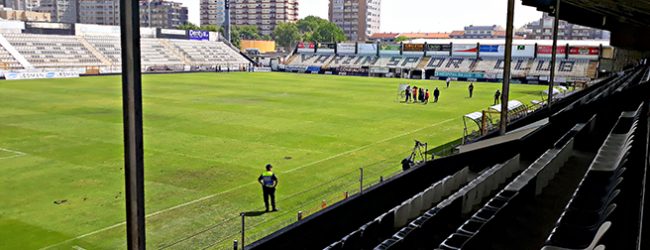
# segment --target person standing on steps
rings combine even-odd
[[[272,171],[272,165],[267,163],[266,167],[266,171],[261,174],[258,179],[258,182],[262,185],[264,201],[266,209],[266,212],[269,212],[269,199],[270,197],[272,207],[272,211],[277,211],[275,203],[275,193],[276,187],[278,183],[278,179],[277,178]]]

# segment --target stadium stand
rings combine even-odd
[[[248,64],[248,61],[236,52],[223,43],[221,42],[208,42],[171,39],[167,41],[172,44],[177,49],[189,60],[192,65],[222,65],[222,66],[238,64]]]
[[[641,233],[641,206],[647,154],[648,112],[649,68],[640,67],[590,83],[587,89],[564,98],[556,103],[554,113],[537,112],[511,124],[509,130],[524,128],[530,130],[515,140],[503,140],[489,136],[484,140],[494,141],[487,146],[424,163],[364,192],[318,213],[252,244],[248,249],[300,249],[304,247],[334,249],[592,249],[600,245],[614,249],[630,249]]]
[[[590,64],[589,60],[572,60],[560,59],[556,65],[556,75],[562,77],[582,77],[587,76],[587,70]],[[528,75],[533,76],[550,76],[550,59],[536,59],[530,68]]]
[[[483,58],[478,61],[474,70],[476,72],[482,72],[490,75],[499,76],[503,74],[504,60],[501,58]],[[511,69],[511,73],[512,77],[526,77],[531,67],[533,60],[529,58],[513,58],[512,63]]]
[[[2,36],[31,64],[38,70],[75,70],[83,72],[85,67],[97,67],[102,68],[102,72],[119,72],[121,64],[121,48],[119,36],[107,36],[91,35],[75,36],[8,33]],[[144,71],[156,68],[178,71],[183,71],[190,66],[221,66],[237,68],[249,64],[249,60],[222,42],[197,41],[174,39],[141,38],[141,60]],[[4,64],[0,66],[0,70],[20,70],[24,68],[7,50],[4,46],[0,46],[0,58]]]
[[[96,57],[74,36],[49,35],[19,34],[9,33],[4,35],[7,40],[36,68],[58,68],[75,67],[102,66],[102,62]]]

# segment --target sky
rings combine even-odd
[[[505,27],[507,0],[382,0],[381,13],[381,32],[449,32],[453,30],[462,30],[465,25],[500,25]],[[299,13],[301,18],[309,15],[313,15],[328,19],[328,6],[329,0],[299,0]],[[542,14],[533,8],[521,5],[521,0],[514,0],[517,4],[515,8],[515,27],[519,27],[531,21],[539,19]],[[190,22],[199,24],[199,0],[174,0],[182,2],[188,7]]]

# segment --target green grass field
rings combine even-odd
[[[440,103],[424,105],[396,102],[397,85],[407,80],[275,73],[236,73],[228,74],[198,73],[170,75],[145,75],[143,81],[147,232],[147,243],[150,249],[193,249],[230,247],[233,240],[239,238],[239,212],[263,210],[260,186],[255,182],[266,163],[272,163],[280,181],[277,193],[279,212],[263,214],[247,218],[248,243],[293,222],[299,209],[309,214],[318,210],[323,199],[329,204],[342,198],[345,191],[354,192],[358,189],[358,168],[364,167],[367,185],[376,184],[380,176],[387,176],[400,170],[399,161],[409,154],[415,139],[429,143],[430,147],[461,138],[463,130],[462,115],[491,106],[494,92],[501,84],[476,83],[474,99],[467,98],[467,83],[454,82],[448,90],[442,81],[409,81],[432,90],[438,85],[442,93]],[[0,249],[120,249],[125,248],[125,226],[121,83],[119,75],[52,80],[0,81],[0,205]],[[545,86],[512,85],[511,98],[526,103],[537,98]]]

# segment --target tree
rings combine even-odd
[[[290,51],[292,46],[301,39],[301,35],[298,28],[296,24],[292,23],[279,23],[275,28],[273,32],[274,39],[279,46],[284,47],[288,51]]]
[[[261,38],[259,30],[257,26],[245,25],[241,26],[236,26],[239,32],[239,36],[241,39],[248,40],[257,40]]]
[[[410,40],[408,37],[402,36],[398,36],[395,40],[395,42],[399,43],[402,42]]]
[[[214,25],[204,25],[206,26],[202,26],[198,29],[202,30],[214,32],[220,32],[218,31],[222,28],[221,27]]]
[[[319,42],[332,42],[332,43],[345,41],[346,37],[342,29],[335,24],[330,22],[324,24],[319,26],[314,32],[312,39]]]
[[[305,41],[309,41],[314,42],[317,40],[315,40],[313,35],[316,30],[321,26],[325,25],[330,22],[329,21],[315,16],[308,16],[303,19],[302,19],[297,22],[297,26],[302,36],[302,40]]]
[[[200,28],[200,27],[190,22],[183,24],[178,26],[177,29],[186,30],[199,30]]]

